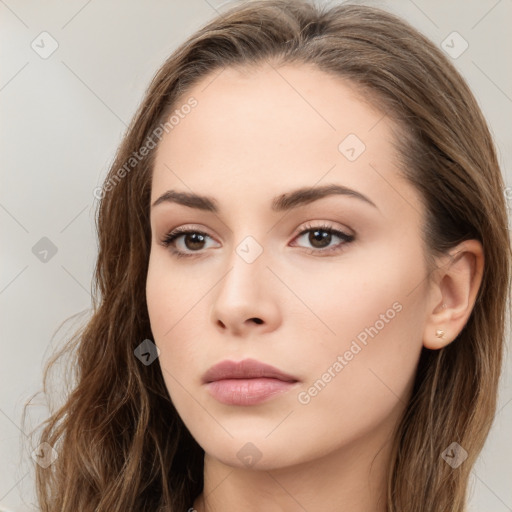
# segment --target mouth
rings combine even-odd
[[[211,395],[220,402],[229,405],[254,405],[268,400],[293,388],[300,380],[274,367],[253,359],[246,359],[239,362],[226,360],[210,368],[203,376],[202,381]]]

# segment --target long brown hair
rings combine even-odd
[[[418,189],[428,212],[423,233],[428,262],[467,239],[477,239],[483,244],[485,263],[483,278],[472,314],[458,338],[440,351],[422,350],[412,397],[397,431],[388,487],[388,512],[463,512],[470,471],[487,437],[495,412],[510,288],[511,254],[503,182],[492,138],[478,104],[462,77],[434,44],[401,19],[379,8],[346,4],[322,8],[304,1],[262,0],[234,6],[196,32],[171,55],[156,74],[126,134],[101,191],[97,220],[99,251],[94,278],[93,316],[70,342],[74,354],[75,382],[65,402],[43,425],[37,442],[47,442],[57,450],[58,459],[46,469],[36,466],[38,496],[42,512],[92,512],[186,510],[203,488],[203,451],[189,433],[172,404],[158,364],[144,365],[133,354],[143,340],[152,338],[145,296],[145,286],[150,247],[149,203],[154,150],[127,169],[127,163],[168,118],[194,83],[227,67],[271,62],[274,67],[288,63],[309,64],[353,83],[367,100],[397,123],[396,140],[402,174]],[[440,456],[452,442],[457,442],[468,454],[468,459],[454,471]]]

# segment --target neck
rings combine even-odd
[[[385,512],[387,483],[392,447],[391,439],[389,435],[378,439],[364,436],[347,446],[342,447],[316,459],[293,466],[264,470],[251,469],[228,466],[206,454],[204,466],[204,491],[194,502],[194,509],[198,512],[229,512],[243,510],[247,512],[255,512],[263,510],[270,512],[336,511],[341,512]]]

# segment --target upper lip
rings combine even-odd
[[[227,360],[221,362],[211,367],[203,376],[203,382],[207,383],[224,379],[239,379],[262,378],[273,378],[289,382],[296,382],[298,379],[272,366],[253,359],[245,359],[238,362]]]

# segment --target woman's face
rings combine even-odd
[[[176,107],[175,119],[157,149],[151,196],[152,245],[147,280],[147,299],[153,337],[160,350],[159,363],[173,403],[192,435],[211,457],[231,466],[285,467],[359,446],[376,451],[389,437],[409,397],[422,344],[428,292],[420,231],[424,212],[415,188],[399,177],[392,141],[390,120],[361,101],[348,83],[309,66],[261,67],[256,69],[226,70],[201,80]],[[207,374],[211,367],[225,361],[237,362],[248,361]],[[275,367],[282,375],[260,367],[255,361]],[[166,246],[177,228],[191,233],[179,234]]]

